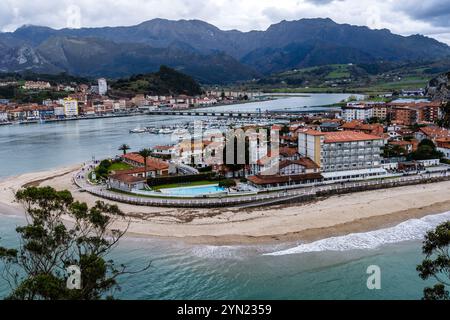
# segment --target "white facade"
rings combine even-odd
[[[438,159],[430,159],[426,160],[418,160],[417,162],[421,164],[423,167],[427,167],[438,166],[440,164],[440,160]]]
[[[8,120],[8,116],[7,112],[4,112],[0,111],[0,121],[6,121]]]
[[[56,107],[54,108],[54,112],[55,116],[60,116],[58,117],[64,116],[65,112],[64,114],[64,107],[60,106],[62,107]]]
[[[78,101],[73,99],[64,99],[63,103],[64,111],[64,115],[67,117],[78,116]]]
[[[108,89],[107,83],[106,79],[102,78],[98,79],[98,91],[100,95],[105,95],[107,93]]]
[[[381,165],[381,149],[384,145],[384,141],[381,139],[377,140],[355,141],[328,143],[323,144],[323,161],[322,170],[325,172],[329,172],[349,170],[356,170],[380,167]]]
[[[360,106],[350,106],[352,107],[347,107],[343,109],[342,114],[343,119],[344,119],[348,122],[355,120],[362,120],[364,121],[369,119],[373,117],[373,109],[372,107]]]

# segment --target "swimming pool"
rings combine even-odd
[[[196,186],[190,187],[182,187],[174,188],[160,189],[161,193],[168,194],[166,195],[183,196],[197,196],[224,192],[227,190],[223,187],[219,187],[217,183],[213,185]]]

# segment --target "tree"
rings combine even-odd
[[[398,145],[387,144],[384,148],[383,151],[383,157],[386,158],[400,157],[405,156],[407,152],[406,151],[402,146]]]
[[[122,144],[119,148],[118,150],[123,152],[123,155],[126,155],[127,151],[130,150],[130,146],[126,144]]]
[[[280,134],[283,135],[288,135],[290,131],[290,129],[288,125],[283,125],[283,126],[280,131]]]
[[[147,174],[147,159],[150,157],[152,153],[150,149],[143,149],[139,151],[139,155],[143,157],[144,161],[145,173],[146,176]]]
[[[109,173],[109,169],[111,166],[111,161],[107,159],[103,159],[105,160],[102,160],[95,170],[96,176],[98,177],[97,179],[103,178],[106,179]]]
[[[7,299],[30,300],[65,300],[69,299],[84,300],[96,300],[105,297],[112,298],[113,291],[120,288],[116,280],[118,276],[128,273],[125,266],[116,267],[114,261],[106,258],[115,247],[126,231],[111,228],[116,221],[124,219],[124,215],[116,205],[111,205],[98,201],[91,209],[85,204],[74,200],[69,191],[57,191],[50,187],[30,187],[19,191],[15,195],[17,201],[23,205],[26,211],[28,224],[17,228],[21,241],[18,249],[9,249],[0,247],[0,258],[5,266],[3,275],[13,290]],[[70,290],[67,285],[68,266],[77,266],[81,272],[81,288]],[[62,218],[71,220],[70,227]]]
[[[445,155],[441,152],[437,150],[435,145],[432,141],[428,139],[424,139],[419,143],[418,148],[416,151],[412,152],[409,156],[410,159],[415,160],[440,159]]]
[[[219,187],[225,188],[229,188],[237,186],[236,185],[236,181],[231,179],[226,179],[228,180],[223,180],[219,182]]]
[[[424,300],[449,300],[450,296],[446,286],[450,286],[450,256],[449,252],[450,238],[450,221],[441,224],[434,230],[427,232],[423,243],[422,250],[426,257],[421,264],[417,266],[417,271],[419,272],[419,276],[424,280],[431,278],[437,279],[438,283],[432,287],[428,287],[424,289]]]

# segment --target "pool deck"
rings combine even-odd
[[[88,164],[73,176],[74,183],[81,189],[99,197],[119,202],[144,206],[176,207],[193,208],[205,208],[262,206],[272,204],[291,202],[309,201],[321,197],[336,194],[390,188],[409,185],[430,183],[450,180],[450,171],[430,173],[423,175],[419,175],[360,181],[304,187],[300,187],[249,194],[248,193],[227,195],[207,196],[191,198],[169,196],[165,197],[161,194],[153,196],[140,196],[132,194],[120,193],[108,190],[106,186],[94,186],[87,181],[85,177],[92,164]]]

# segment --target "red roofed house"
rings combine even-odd
[[[116,189],[128,192],[130,192],[133,190],[140,190],[145,188],[146,182],[146,178],[141,176],[137,176],[120,173],[109,176],[108,182],[109,188]]]
[[[365,124],[361,121],[355,120],[354,121],[348,122],[342,125],[341,128],[345,131],[352,131],[361,132],[372,135],[382,136],[384,131],[383,125],[379,124]]]
[[[417,140],[421,141],[424,139],[428,139],[433,141],[437,139],[450,138],[450,132],[448,129],[437,127],[439,126],[429,126],[425,127],[421,127],[415,134]]]
[[[437,150],[442,152],[445,156],[445,158],[450,160],[450,137],[446,137],[448,138],[439,138],[435,140],[435,142],[437,146]]]
[[[266,174],[262,173],[248,177],[248,181],[252,184],[259,187],[280,187],[288,185],[294,185],[312,183],[320,182],[322,179],[319,166],[310,159],[304,157],[297,160],[283,160],[279,162],[276,174]]]
[[[169,174],[169,163],[160,159],[149,157],[147,160],[147,171],[146,176],[149,177],[163,176]],[[142,176],[145,167],[144,162],[144,158],[136,153],[128,153],[120,157],[123,161],[134,166],[139,168],[135,170],[142,170]]]
[[[403,140],[397,141],[390,141],[389,143],[390,145],[399,146],[403,148],[406,152],[408,154],[412,152],[417,150],[418,145],[418,141],[414,139],[410,141]]]

